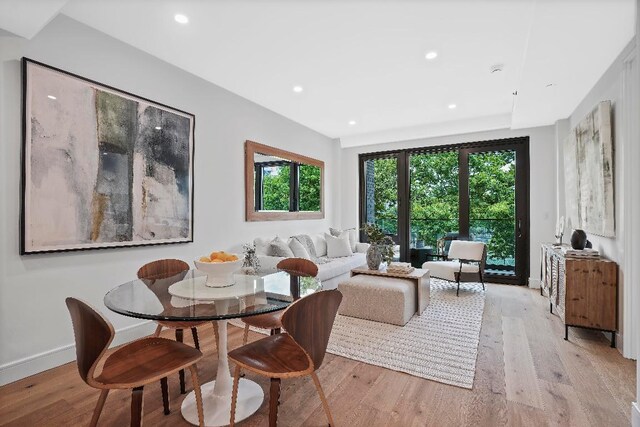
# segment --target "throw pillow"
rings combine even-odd
[[[330,258],[334,258],[350,256],[353,254],[352,250],[350,245],[348,233],[342,233],[339,238],[325,233],[325,238],[327,245],[327,256]]]
[[[359,241],[358,230],[355,228],[350,229],[342,231],[338,229],[332,228],[330,228],[330,234],[334,236],[334,237],[338,237],[343,233],[347,232],[349,235],[349,239],[352,252],[356,252],[356,245]]]
[[[318,257],[328,256],[327,255],[327,244],[325,238],[323,234],[315,234],[310,236],[312,240],[315,250],[317,258]]]
[[[265,238],[261,238],[259,237],[254,239],[254,243],[256,250],[256,255],[268,255],[269,246],[273,238],[271,237]]]
[[[268,254],[269,256],[291,258],[295,256],[292,251],[289,247],[286,241],[278,237],[274,238],[269,245]]]
[[[298,258],[311,259],[311,257],[309,253],[305,247],[298,239],[294,238],[292,238],[289,244],[289,247],[293,253],[294,256]]]

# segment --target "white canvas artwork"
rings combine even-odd
[[[613,176],[613,144],[611,132],[611,101],[602,101],[572,130],[565,143],[564,152],[566,202],[567,216],[573,228],[581,229],[593,234],[608,237],[615,237],[614,187]]]
[[[144,99],[25,58],[23,62],[25,76],[24,97],[24,165],[22,235],[22,254],[99,248],[187,242],[193,241],[192,226],[193,149],[194,115]]]

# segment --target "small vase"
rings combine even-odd
[[[367,265],[370,270],[378,270],[382,262],[382,255],[377,245],[371,244],[367,250],[366,257]]]
[[[572,248],[578,250],[582,250],[585,248],[587,241],[587,237],[586,233],[582,230],[581,229],[577,229],[573,231],[571,238],[571,244]]]

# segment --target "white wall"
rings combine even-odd
[[[633,277],[635,284],[634,300],[632,309],[634,314],[632,320],[635,326],[636,351],[640,345],[640,282],[640,268],[635,264]],[[632,407],[632,423],[633,427],[640,427],[640,371],[636,364],[637,380],[637,390],[636,401]],[[636,60],[640,62],[640,0],[636,0],[636,5]],[[632,209],[634,214],[640,214],[640,193],[636,190],[632,196]],[[637,147],[640,145],[640,138],[635,140],[635,149],[632,150],[635,154],[631,156],[631,161],[640,164],[640,148]],[[640,226],[636,220],[630,234],[633,242],[637,242],[640,237]],[[635,98],[640,101],[640,70],[636,70],[635,82],[636,82]],[[634,176],[639,176],[640,172],[635,171]],[[636,132],[638,125],[636,121]],[[638,253],[636,248],[635,254]]]
[[[339,146],[328,138],[229,92],[64,16],[59,16],[31,41],[10,37],[0,37],[0,189],[0,367],[0,384],[74,359],[72,329],[64,301],[67,296],[80,297],[100,308],[110,318],[125,340],[149,330],[148,326],[135,328],[141,322],[111,313],[102,304],[103,294],[116,285],[133,279],[139,266],[151,260],[167,257],[178,257],[189,261],[216,248],[226,248],[252,239],[257,235],[290,235],[305,231],[321,231],[338,223],[333,190],[337,185]],[[19,230],[21,122],[21,84],[20,59],[22,55],[195,114],[196,118],[195,145],[195,243],[144,248],[117,249],[60,254],[18,256]],[[244,223],[243,142],[248,139],[279,147],[323,160],[326,165],[326,220]]]
[[[341,224],[343,228],[357,227],[359,222],[358,154],[408,148],[444,145],[526,136],[530,138],[530,275],[534,282],[540,278],[540,243],[553,241],[556,221],[556,139],[554,126],[514,130],[507,129],[450,136],[420,139],[390,143],[346,148],[342,150],[341,169],[341,180],[343,184],[340,195],[341,205]]]
[[[625,217],[625,193],[632,191],[634,184],[625,178],[625,157],[629,155],[631,141],[626,141],[629,137],[624,110],[625,94],[624,90],[625,86],[624,79],[625,60],[634,52],[636,41],[632,41],[620,54],[591,90],[580,103],[568,119],[568,126],[558,126],[558,151],[562,157],[564,142],[569,132],[601,101],[610,100],[612,104],[612,129],[614,148],[614,167],[615,219],[616,237],[610,238],[595,235],[587,231],[588,238],[592,243],[594,248],[599,250],[604,256],[617,262],[619,266],[618,285],[618,317],[619,339],[618,346],[626,357],[635,357],[635,352],[624,351],[625,346],[624,341],[625,327],[630,325],[624,319],[632,313],[625,313],[625,294],[629,292],[625,284],[625,273],[626,267],[625,258],[625,238],[627,234],[625,223],[631,219]],[[564,167],[559,169],[558,180],[558,193],[563,195],[558,207],[563,216],[566,211],[566,199],[564,195]],[[568,230],[566,235],[570,236],[571,230]]]

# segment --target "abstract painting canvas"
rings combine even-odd
[[[23,58],[23,111],[24,117],[22,235],[21,254],[114,247],[187,242],[193,241],[193,154],[195,117],[191,114],[162,105],[37,62]]]
[[[595,107],[571,132],[565,143],[564,151],[565,159],[565,182],[567,215],[571,222],[571,227],[584,230],[597,235],[608,237],[615,237],[613,146],[611,127],[611,106],[610,101],[603,101]]]

